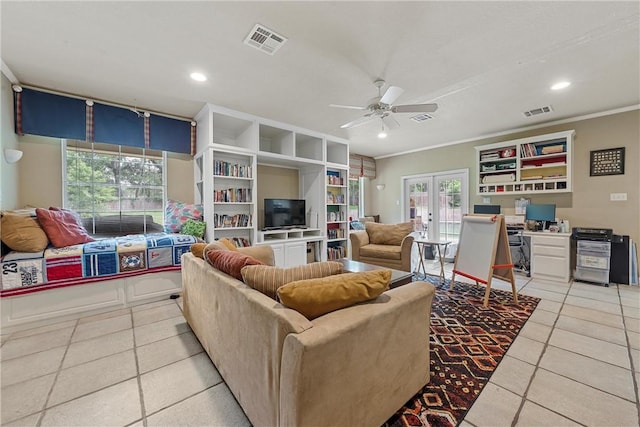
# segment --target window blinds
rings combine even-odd
[[[350,178],[367,177],[365,178],[376,179],[376,166],[375,159],[365,156],[353,153],[349,153],[349,170]]]

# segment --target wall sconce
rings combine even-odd
[[[4,157],[6,162],[10,164],[13,164],[17,162],[22,158],[23,154],[24,153],[20,150],[12,149],[4,149]]]
[[[380,190],[384,190],[385,186],[385,184],[377,184],[376,186],[377,190],[382,191]]]

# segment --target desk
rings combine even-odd
[[[524,231],[523,235],[531,238],[530,253],[530,267],[531,277],[567,283],[570,279],[571,275],[570,258],[570,239],[571,233],[541,232]]]
[[[417,244],[419,256],[419,263],[417,269],[418,274],[422,269],[422,273],[426,275],[426,269],[424,265],[424,246],[437,246],[438,252],[438,256],[440,264],[440,274],[441,282],[444,282],[445,278],[444,265],[444,260],[446,252],[448,245],[452,242],[448,241],[437,241],[420,238],[414,238],[414,242]]]

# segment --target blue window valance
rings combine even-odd
[[[128,109],[101,104],[96,102],[93,106],[93,117],[94,125],[93,142],[106,143],[127,146],[145,148],[145,142],[144,127],[145,117],[141,113],[140,115]]]
[[[16,122],[16,128],[21,127],[21,133],[45,136],[52,136],[70,139],[85,139],[86,126],[85,115],[85,109],[86,105],[84,100],[23,88],[22,92],[17,94],[21,95],[21,103],[22,107],[21,114],[15,114]]]
[[[192,121],[171,118],[153,114],[139,112],[134,109],[86,101],[82,99],[25,88],[14,92],[15,128],[16,133],[37,135],[60,138],[81,140],[152,149],[193,155],[195,150],[195,129]]]

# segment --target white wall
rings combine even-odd
[[[20,207],[18,203],[19,195],[18,179],[19,163],[13,164],[6,163],[3,153],[5,148],[20,149],[18,142],[18,138],[14,131],[13,98],[13,92],[11,83],[2,73],[1,78],[1,88],[0,111],[1,120],[0,151],[0,209],[15,209]]]

